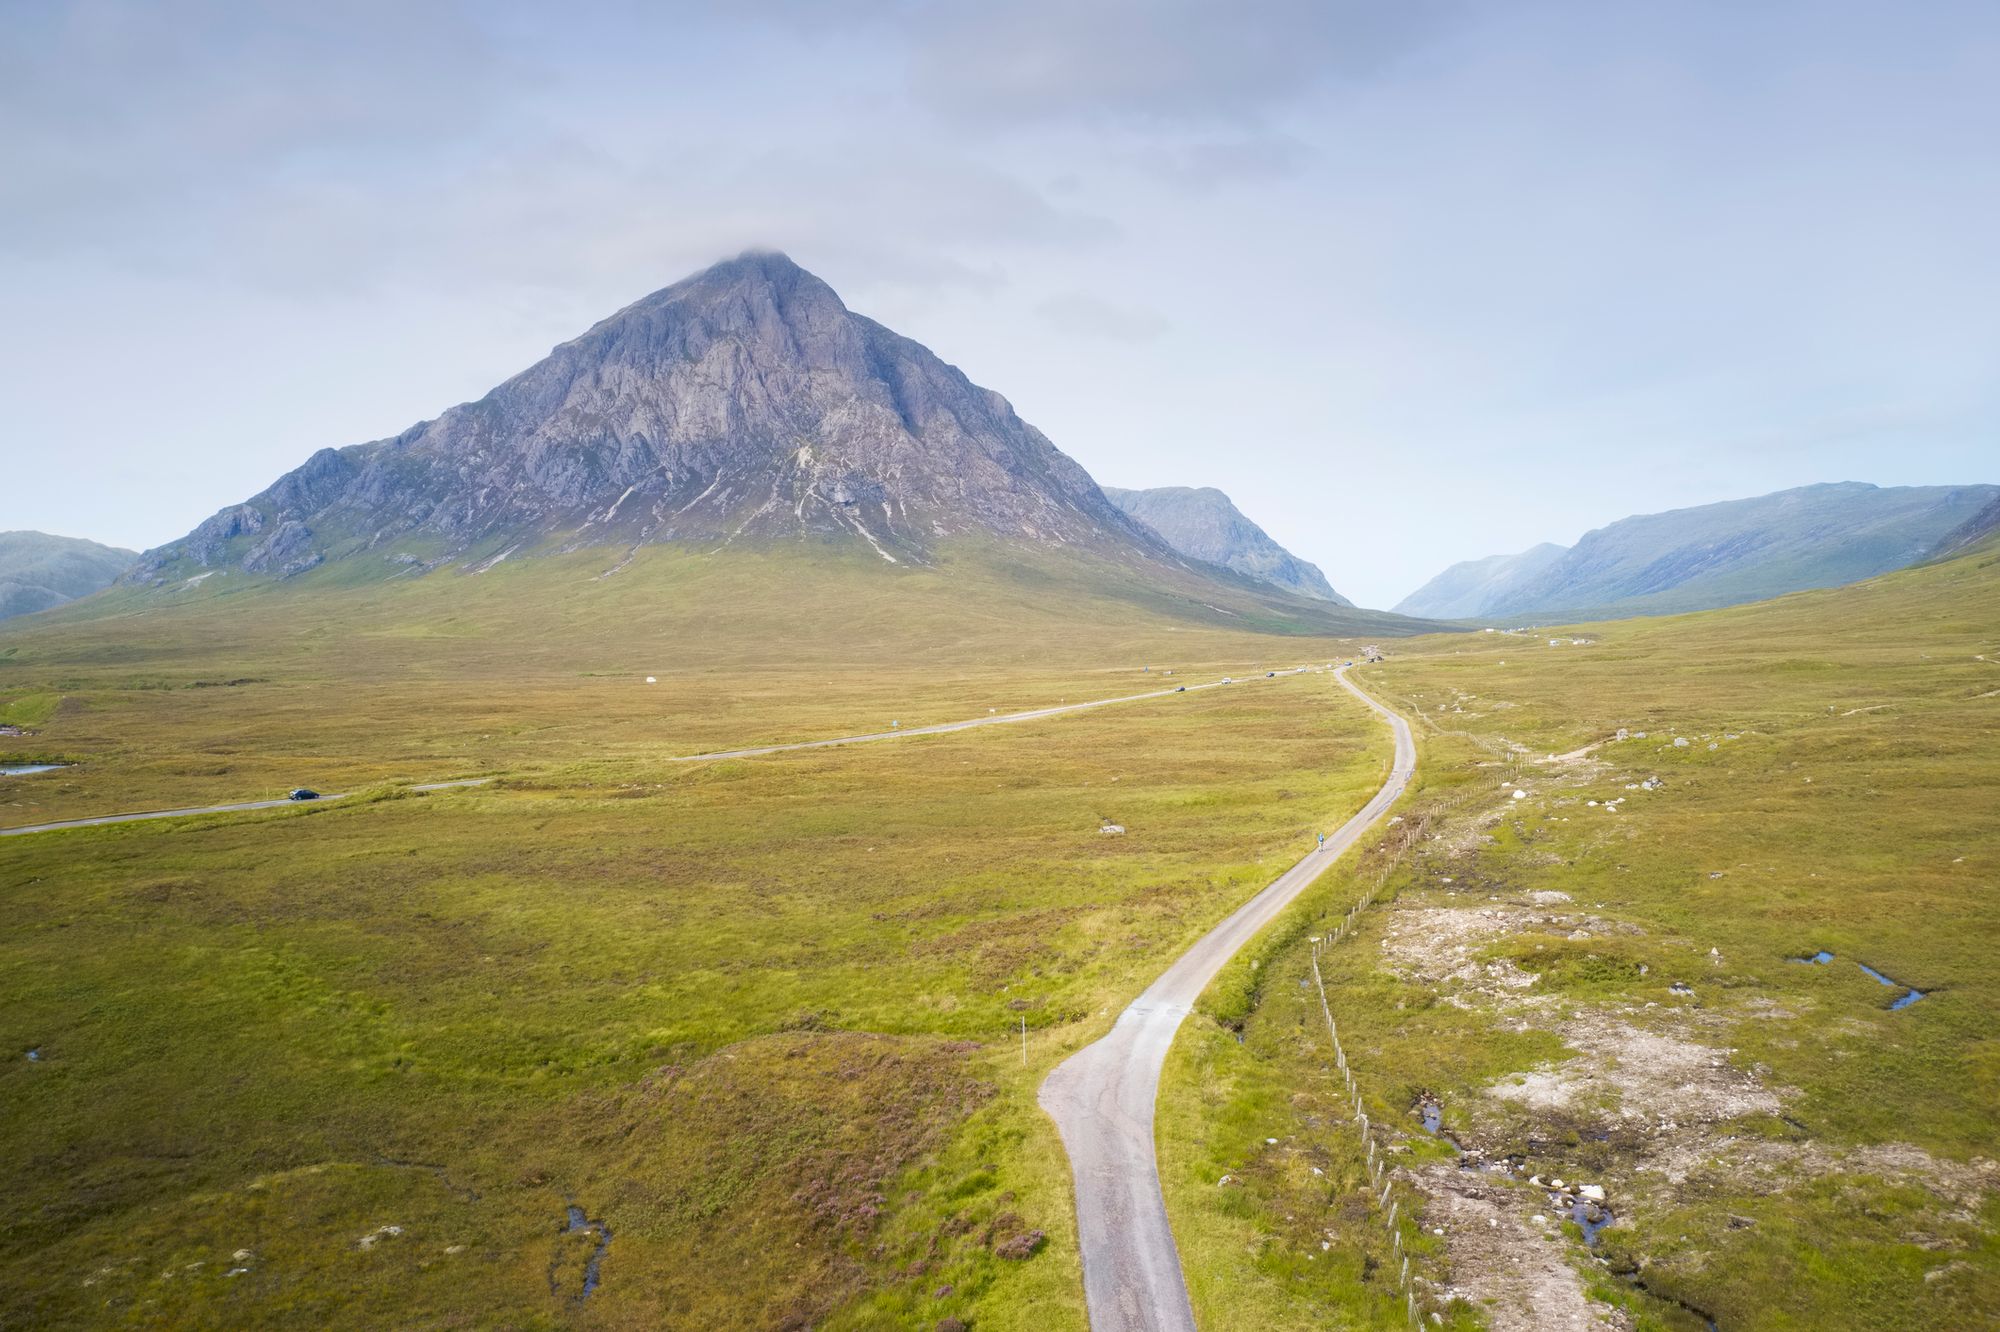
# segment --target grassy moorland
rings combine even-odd
[[[1323,676],[1279,678],[1012,727],[695,766],[670,756],[722,744],[836,733],[1144,689],[1159,671],[1294,665],[1335,646],[1264,636],[1017,574],[819,569],[803,591],[776,597],[753,556],[742,568],[662,566],[621,601],[544,598],[555,564],[398,587],[390,599],[332,588],[212,596],[168,614],[73,615],[8,631],[0,700],[37,734],[11,742],[83,760],[74,772],[11,780],[8,821],[264,792],[302,779],[331,787],[492,771],[491,786],[426,796],[384,789],[337,805],[50,833],[0,842],[0,1050],[0,1161],[14,1202],[0,1226],[0,1324],[68,1326],[927,1327],[954,1315],[982,1329],[1083,1325],[1067,1170],[1033,1088],[1177,952],[1366,798],[1388,760],[1379,726]]]
[[[1422,723],[1423,782],[1405,813],[1436,816],[1389,864],[1388,895],[1321,964],[1367,1109],[1393,1132],[1398,1188],[1424,1219],[1407,1227],[1425,1304],[1452,1324],[1521,1327],[1524,1307],[1645,1328],[1990,1327],[2000,1306],[2000,972],[2000,554],[1992,546],[1952,562],[1737,610],[1544,632],[1411,642],[1362,680]],[[1168,1198],[1205,1324],[1227,1328],[1247,1309],[1258,1326],[1399,1325],[1406,1316],[1387,1298],[1385,1233],[1368,1205],[1301,942],[1356,893],[1354,880],[1327,882],[1265,946],[1254,988],[1220,984],[1174,1051],[1161,1112]],[[1615,1219],[1591,1249],[1528,1175],[1601,1184]],[[1456,1169],[1457,1152],[1417,1122],[1426,1101],[1441,1108],[1443,1133],[1508,1173]]]
[[[395,577],[332,565],[283,585],[221,573],[190,587],[116,590],[72,608],[0,625],[0,718],[31,733],[0,739],[0,759],[65,759],[76,768],[0,789],[0,827],[102,812],[263,798],[301,784],[332,790],[576,764],[650,762],[667,755],[923,724],[1160,687],[1164,669],[1240,674],[1257,665],[1289,666],[1334,649],[1278,635],[1392,629],[1411,622],[1295,602],[1291,619],[1228,586],[1209,586],[1206,601],[1155,589],[1120,567],[966,548],[942,567],[888,567],[867,552],[818,545],[732,550],[725,559],[659,546],[607,579],[602,550],[504,562],[483,573]]]

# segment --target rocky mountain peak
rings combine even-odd
[[[626,306],[482,397],[385,440],[318,453],[256,497],[218,513],[181,541],[151,553],[141,569],[154,578],[185,564],[291,575],[326,560],[368,555],[430,562],[506,551],[809,537],[863,541],[886,561],[922,560],[940,539],[974,532],[1037,545],[1085,545],[1173,559],[1165,544],[1108,502],[1085,471],[1019,418],[1009,403],[916,343],[848,310],[831,287],[780,253],[749,251]]]

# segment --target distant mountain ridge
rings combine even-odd
[[[1102,486],[1103,494],[1130,516],[1144,523],[1182,554],[1227,568],[1246,576],[1315,599],[1351,607],[1353,603],[1336,592],[1318,567],[1293,555],[1239,510],[1225,493],[1212,487],[1162,487],[1133,490]]]
[[[1489,608],[1503,604],[1513,588],[1529,583],[1560,562],[1568,552],[1568,548],[1554,543],[1544,543],[1515,554],[1491,556],[1452,565],[1401,602],[1402,613],[1442,619],[1470,618],[1492,613]]]
[[[1587,533],[1573,548],[1539,546],[1530,551],[1452,566],[1395,606],[1398,613],[1453,619],[1523,616],[1604,617],[1671,613],[1740,604],[1807,589],[1843,585],[1915,563],[1933,553],[1953,530],[1968,524],[2000,495],[2000,486],[1892,487],[1848,482],[1807,486],[1752,498],[1631,517]]]
[[[1152,558],[1178,558],[1103,496],[1088,473],[1017,416],[1009,404],[918,344],[848,310],[829,286],[780,254],[749,252],[627,306],[486,395],[386,440],[319,452],[256,497],[221,511],[181,540],[148,554],[141,572],[158,577],[174,566],[231,567],[284,577],[358,553],[425,563],[558,542],[568,547],[805,536],[862,540],[888,561],[923,559],[938,538],[978,531],[1037,546],[1089,546]]]
[[[138,553],[79,538],[62,537],[35,531],[0,532],[0,620],[48,609],[108,587],[138,559]]]

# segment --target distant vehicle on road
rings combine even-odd
[[[1230,677],[1223,677],[1220,683],[1226,684],[1233,683],[1233,679]]]
[[[308,801],[320,799],[319,793],[309,788],[298,788],[291,791],[287,798],[292,801]]]
[[[1173,692],[1186,692],[1186,686],[1182,686],[1177,686]]]
[[[1267,671],[1266,678],[1274,678],[1276,673],[1274,671]]]

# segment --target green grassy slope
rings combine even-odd
[[[1425,835],[1393,861],[1392,898],[1324,962],[1334,1010],[1369,1110],[1398,1137],[1399,1188],[1427,1191],[1422,1227],[1406,1225],[1427,1305],[1460,1326],[1485,1320],[1478,1278],[1497,1264],[1474,1228],[1447,1221],[1445,1187],[1424,1165],[1455,1155],[1419,1126],[1413,1108],[1432,1097],[1461,1144],[1546,1176],[1602,1182],[1617,1218],[1592,1255],[1576,1236],[1530,1222],[1555,1210],[1521,1178],[1492,1185],[1528,1247],[1501,1260],[1517,1273],[1550,1254],[1641,1327],[1700,1327],[1697,1308],[1726,1328],[1984,1327],[2000,1312],[2000,982],[1991,961],[2000,937],[2000,552],[1991,543],[1965,557],[1844,588],[1698,616],[1586,626],[1552,649],[1545,635],[1418,641],[1366,673],[1365,681],[1424,724],[1422,786],[1407,812],[1440,811]],[[1228,1310],[1263,1309],[1267,1326],[1399,1325],[1381,1227],[1370,1212],[1300,944],[1271,952],[1254,1006],[1220,989],[1212,1016],[1242,1025],[1241,1045],[1213,1021],[1192,1023],[1171,1062],[1161,1122],[1177,1127],[1162,1151],[1177,1228],[1207,1237],[1190,1277],[1209,1326],[1231,1326]],[[1356,890],[1336,881],[1301,908],[1300,935]],[[1893,1012],[1908,985],[1926,997]],[[1878,985],[1858,962],[1901,982]]]

